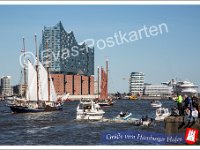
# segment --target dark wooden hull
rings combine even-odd
[[[54,107],[50,107],[48,106],[44,108],[31,109],[31,108],[20,106],[16,106],[13,105],[9,106],[12,111],[12,112],[17,113],[31,113],[44,112],[57,111],[62,110],[62,106]]]
[[[112,103],[98,103],[101,107],[112,106],[114,104]]]

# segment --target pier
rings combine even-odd
[[[196,144],[200,145],[200,117],[195,120],[196,121],[192,120],[190,121],[186,119],[184,119],[184,116],[170,116],[164,119],[166,120],[164,120],[165,126],[165,132],[169,134],[182,133],[184,133],[185,135],[186,128],[191,128],[198,129],[199,131],[198,140]],[[197,102],[196,100],[198,107],[198,112],[200,112],[200,100],[199,97]]]
[[[165,125],[165,131],[168,135],[169,134],[184,133],[185,135],[186,128],[191,128],[198,129],[200,133],[200,118],[199,118],[194,122],[195,121],[189,122],[188,120],[184,120],[184,116],[170,116],[166,118],[165,119],[164,121]],[[199,145],[200,145],[200,134],[199,132],[198,139],[198,140],[196,144]]]

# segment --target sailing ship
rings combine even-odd
[[[61,98],[57,99],[57,95],[54,86],[51,76],[49,75],[48,66],[46,70],[40,61],[39,63],[38,57],[36,37],[36,35],[35,34],[36,54],[36,65],[33,65],[30,60],[24,60],[24,82],[25,88],[23,96],[17,97],[13,97],[13,101],[7,104],[7,105],[13,112],[18,113],[29,113],[42,112],[51,111],[62,110],[62,106],[63,104]],[[26,58],[26,56],[24,39],[23,37],[23,42],[24,48],[23,53],[24,51],[24,58]]]
[[[108,60],[106,60],[106,72],[101,66],[101,93],[99,98],[99,67],[98,70],[98,96],[97,100],[96,100],[99,105],[102,106],[110,106],[114,104],[114,103],[111,98],[108,97]]]

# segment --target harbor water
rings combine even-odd
[[[51,112],[39,113],[17,114],[12,113],[8,107],[6,107],[5,102],[0,101],[0,145],[59,145],[63,146],[74,145],[105,145],[105,143],[102,143],[101,137],[103,133],[110,131],[125,131],[129,130],[134,131],[140,131],[160,133],[165,133],[164,126],[164,122],[157,122],[151,126],[135,126],[131,124],[123,123],[98,122],[78,121],[75,120],[76,114],[76,108],[79,102],[80,101],[65,102],[64,106],[63,111]],[[134,118],[140,118],[147,115],[150,117],[155,118],[155,108],[150,107],[150,100],[116,100],[114,105],[108,108],[106,107],[102,109],[106,112],[105,113],[104,117],[108,118],[112,118],[118,115],[121,111],[128,112],[132,113]],[[142,141],[140,142],[132,140],[132,141],[126,142],[120,141],[122,142],[109,143],[112,145],[148,145],[152,143]],[[170,100],[161,100],[163,107],[171,108],[176,105],[174,101]]]

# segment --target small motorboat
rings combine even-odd
[[[140,118],[134,118],[132,117],[132,113],[124,112],[120,112],[119,115],[118,114],[115,118],[109,119],[103,118],[102,122],[103,120],[103,122],[118,123],[128,123],[135,126],[150,126],[152,123],[154,119],[148,117],[148,116]]]
[[[77,114],[76,119],[79,120],[102,120],[103,118],[103,114],[105,113],[100,107],[100,106],[91,99],[81,99],[80,102],[77,107]]]
[[[151,125],[151,124],[153,121],[153,119],[148,117],[148,116],[140,118],[142,119],[134,118],[132,117],[132,113],[123,112],[119,112],[121,113],[116,117],[111,120],[111,122],[120,123],[129,123],[133,125],[140,126],[147,126]]]
[[[162,103],[160,101],[156,100],[154,101],[152,101],[151,104],[152,107],[157,108],[162,106]]]
[[[120,112],[118,116],[113,119],[116,120],[130,120],[132,117],[131,118],[132,114],[133,113],[124,112]]]
[[[124,112],[120,112],[119,115],[118,115],[114,118],[110,120],[110,122],[119,123],[130,123],[136,125],[140,125],[141,120],[137,118],[133,118],[132,115],[132,113]]]
[[[147,117],[142,117],[141,120],[141,125],[144,126],[150,126],[154,120],[153,118],[148,117],[148,115],[145,116]]]
[[[98,104],[102,107],[108,107],[113,105],[115,103],[111,100],[113,99],[107,99],[105,100],[96,100]]]
[[[156,116],[155,120],[158,121],[162,121],[167,117],[171,115],[171,114],[168,109],[169,108],[159,108],[157,109],[156,110]]]

